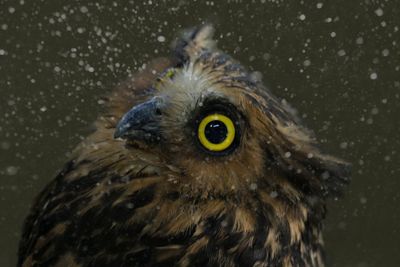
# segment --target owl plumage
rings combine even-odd
[[[348,181],[349,167],[347,163],[321,152],[312,134],[301,125],[293,109],[275,97],[256,79],[237,62],[217,49],[212,39],[213,27],[206,25],[185,32],[175,43],[172,57],[155,60],[112,92],[105,100],[105,111],[95,122],[96,130],[76,148],[70,160],[59,174],[39,195],[24,226],[19,252],[19,266],[227,266],[286,266],[324,266],[323,243],[321,232],[327,197],[338,194]],[[224,141],[228,147],[210,148],[201,140],[199,126],[206,116],[220,114],[233,124],[229,127],[220,122],[206,125],[207,131],[203,136],[215,143]],[[229,132],[234,135],[229,142],[225,142]]]

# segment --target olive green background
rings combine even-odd
[[[326,223],[325,236],[329,266],[365,267],[370,266],[400,266],[400,182],[399,178],[400,92],[400,1],[371,0],[301,1],[266,0],[240,1],[106,1],[18,0],[0,1],[0,266],[14,266],[21,226],[34,197],[62,166],[71,150],[90,130],[91,124],[102,107],[98,100],[126,76],[152,58],[169,54],[168,46],[179,30],[207,21],[216,25],[219,46],[251,69],[260,71],[265,82],[275,94],[285,99],[298,109],[306,124],[315,131],[325,150],[348,160],[353,164],[353,180],[343,199],[331,201]]]

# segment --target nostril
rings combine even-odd
[[[161,109],[157,108],[156,109],[155,111],[156,115],[162,115]]]

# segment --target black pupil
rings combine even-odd
[[[228,133],[226,125],[221,121],[217,120],[215,120],[208,123],[205,128],[205,135],[209,142],[213,143],[214,144],[219,144],[223,142],[226,138]]]

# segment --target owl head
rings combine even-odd
[[[173,44],[174,59],[151,84],[147,89],[135,93],[140,102],[133,105],[117,123],[114,136],[126,140],[126,149],[133,153],[138,152],[156,154],[169,168],[168,175],[181,189],[189,194],[202,197],[219,196],[244,196],[261,188],[282,188],[294,198],[302,195],[323,197],[339,193],[343,185],[347,183],[349,174],[348,164],[334,157],[322,153],[318,147],[312,133],[301,125],[294,110],[284,101],[278,99],[257,79],[235,60],[217,49],[212,37],[213,29],[209,24],[186,32]]]

